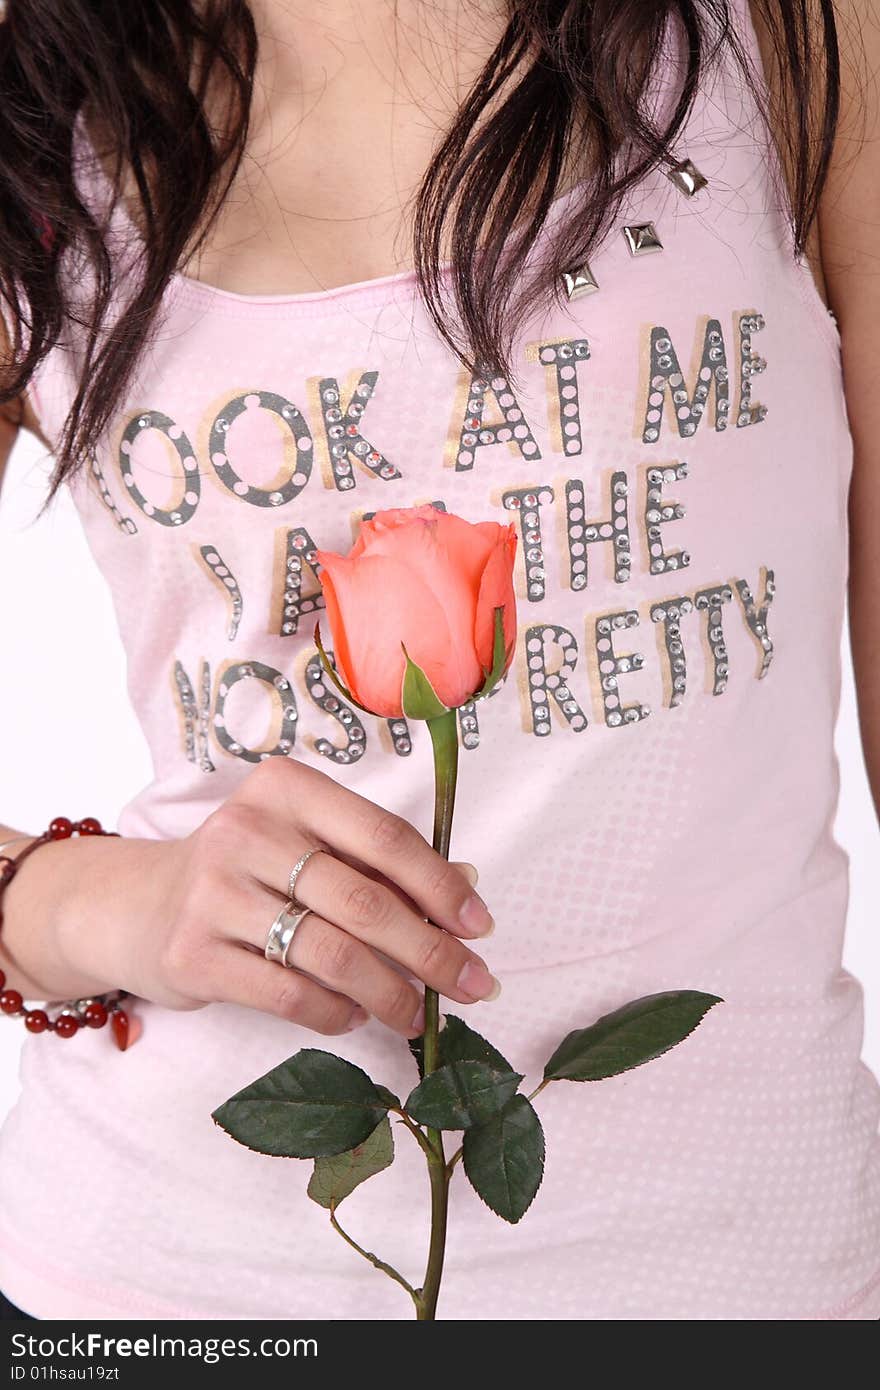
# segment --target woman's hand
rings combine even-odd
[[[186,1009],[217,1001],[240,1004],[282,1017],[324,1035],[346,1032],[371,1015],[406,1037],[417,1036],[423,1030],[422,993],[411,977],[462,1004],[495,997],[499,987],[483,962],[464,942],[492,931],[492,918],[471,887],[466,868],[443,860],[413,826],[312,767],[293,758],[272,757],[257,765],[232,796],[185,839],[157,841],[95,836],[49,843],[29,857],[6,891],[3,939],[12,961],[43,989],[42,998],[81,997],[119,987],[170,1008]],[[289,871],[304,852],[316,847],[296,881],[296,900],[312,910],[297,928],[287,957],[292,969],[264,960],[263,951],[270,924],[286,900]]]

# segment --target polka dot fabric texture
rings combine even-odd
[[[839,781],[833,746],[847,562],[846,501],[852,459],[837,331],[804,264],[793,258],[774,152],[730,57],[707,77],[680,141],[681,170],[646,177],[587,267],[572,267],[556,301],[519,325],[511,378],[467,373],[437,336],[409,272],[309,294],[247,297],[175,276],[160,325],[121,412],[72,490],[92,551],[111,588],[128,661],[130,696],[153,753],[155,779],[124,808],[117,829],[153,839],[187,835],[267,756],[295,756],[431,832],[431,757],[425,726],[362,715],[324,682],[311,632],[323,609],[315,550],[348,551],[362,516],[428,500],[473,520],[513,520],[518,529],[518,632],[513,667],[495,694],[461,711],[459,787],[451,856],[474,861],[498,926],[485,951],[504,988],[497,1002],[460,1011],[533,1081],[563,1034],[640,994],[685,986],[724,998],[683,1046],[641,1069],[594,1085],[554,1084],[538,1099],[549,1149],[543,1189],[519,1227],[502,1224],[455,1175],[443,1319],[869,1320],[880,1315],[880,1086],[861,1061],[862,992],[841,964],[849,866],[832,833]],[[408,1300],[329,1232],[326,1213],[306,1198],[308,1165],[260,1156],[233,1143],[209,1118],[228,1096],[316,1038],[300,1028],[233,1006],[179,1014],[143,1003],[144,1039],[124,1057],[91,1035],[68,1047],[39,1037],[25,1042],[22,1093],[0,1142],[0,1288],[41,1318],[409,1318]],[[427,1243],[426,1189],[419,1152],[400,1135],[395,1164],[348,1199],[348,1225],[361,1243],[418,1280]],[[331,1047],[404,1096],[416,1078],[405,1044],[373,1021]],[[72,340],[44,361],[33,388],[45,430],[57,437],[74,389],[79,346]],[[679,55],[666,45],[658,97],[673,102]],[[83,191],[99,199],[104,189],[81,141]],[[745,2],[733,6],[753,60],[760,61]],[[576,188],[553,205],[550,225],[571,207]]]

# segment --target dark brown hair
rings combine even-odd
[[[258,40],[246,0],[11,0],[0,27],[0,289],[13,330],[12,356],[0,369],[0,404],[21,395],[36,367],[72,321],[82,326],[86,345],[80,384],[58,446],[47,504],[63,480],[85,461],[124,395],[171,275],[202,243],[234,177],[246,146]],[[580,263],[602,239],[628,190],[654,168],[676,162],[675,144],[705,74],[728,44],[766,120],[763,84],[753,74],[725,0],[509,0],[508,26],[429,166],[414,208],[412,257],[423,299],[439,331],[466,367],[509,374],[512,327],[533,304],[559,289],[561,270]],[[759,0],[778,63],[787,146],[781,153],[795,173],[790,211],[796,249],[803,251],[824,185],[839,115],[839,60],[833,0]],[[71,160],[75,119],[85,105],[113,133],[117,151],[117,196],[126,167],[136,179],[145,234],[135,283],[120,313],[105,232],[77,197]],[[680,25],[687,60],[677,101],[664,128],[656,128],[642,101],[668,20]],[[523,263],[539,233],[567,166],[578,171],[575,198],[555,227],[538,274],[522,275]],[[85,308],[77,304],[62,262],[67,249],[81,245],[94,274],[95,294]],[[207,119],[205,97],[215,82],[228,94],[228,122],[220,135]],[[440,247],[445,234],[452,248],[453,315],[444,303]]]

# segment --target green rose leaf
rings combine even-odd
[[[491,1119],[466,1131],[463,1142],[463,1166],[472,1187],[491,1210],[510,1223],[517,1223],[528,1209],[537,1192],[543,1177],[545,1149],[543,1130],[534,1108],[524,1095],[517,1094]]]
[[[512,1072],[513,1069],[504,1057],[487,1040],[470,1028],[455,1015],[446,1015],[445,1025],[439,1033],[438,1044],[439,1061],[441,1065],[459,1061],[479,1061],[497,1070]],[[424,1040],[422,1036],[409,1041],[410,1049],[416,1061],[420,1076],[424,1076]]]
[[[361,1184],[391,1165],[394,1157],[394,1146],[390,1122],[386,1115],[364,1142],[337,1156],[317,1158],[307,1191],[309,1198],[327,1209],[334,1209]]]
[[[439,698],[422,668],[412,661],[403,642],[400,642],[406,662],[401,691],[401,702],[403,714],[409,718],[424,720],[436,718],[449,713],[449,709]]]
[[[633,1001],[601,1018],[589,1027],[569,1033],[546,1064],[544,1075],[547,1080],[597,1081],[617,1075],[655,1059],[681,1042],[696,1028],[710,1008],[723,1001],[716,996],[696,991],[683,990],[658,993]]]
[[[345,698],[365,713],[373,713],[359,703],[340,679],[323,645],[320,633],[319,623],[316,623],[314,631],[314,639],[322,665],[335,686]]]
[[[415,1038],[408,1040],[408,1045],[411,1053],[416,1063],[420,1078],[424,1076],[424,1033]]]
[[[389,1089],[377,1083],[373,1083],[377,1093],[385,1104],[386,1108],[390,1110],[400,1108],[400,1103],[399,1098],[392,1093]]]
[[[241,1144],[265,1155],[303,1158],[315,1158],[340,1154],[365,1142],[385,1115],[389,1104],[362,1069],[331,1053],[305,1048],[238,1092],[212,1113],[215,1122]]]
[[[499,1111],[515,1093],[522,1076],[507,1069],[493,1068],[480,1061],[458,1061],[443,1066],[422,1080],[407,1099],[406,1110],[417,1122],[427,1127],[438,1129],[464,1129],[486,1121]]]
[[[494,608],[494,628],[492,665],[490,669],[483,668],[485,679],[484,683],[472,698],[481,698],[489,695],[507,669],[512,653],[510,647],[505,651],[504,638],[504,606],[500,605]]]
[[[444,1064],[462,1061],[479,1061],[497,1070],[512,1072],[513,1068],[495,1047],[455,1015],[446,1015],[446,1024],[439,1036],[440,1057]]]

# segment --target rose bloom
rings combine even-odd
[[[474,523],[426,504],[418,507],[382,510],[361,524],[358,536],[347,556],[317,550],[337,672],[360,706],[383,717],[402,717],[401,690],[406,661],[402,642],[411,660],[423,670],[440,700],[450,709],[463,705],[479,691],[493,662],[495,607],[503,606],[504,652],[512,654],[516,623],[513,570],[517,538],[514,526],[489,521]]]

